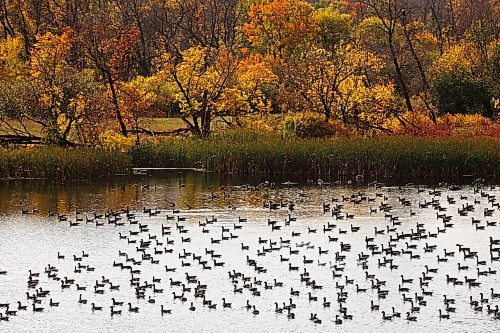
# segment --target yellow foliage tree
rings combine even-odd
[[[25,130],[23,134],[32,135],[22,123],[27,119],[40,125],[49,143],[70,144],[68,137],[73,129],[88,115],[90,109],[95,109],[90,101],[98,93],[94,83],[94,73],[87,70],[78,70],[71,62],[71,50],[73,46],[73,32],[69,29],[59,34],[49,32],[36,36],[36,41],[31,50],[29,61],[24,62],[21,57],[21,43],[15,38],[7,43],[7,47],[2,47],[0,53],[2,65],[0,70],[6,73],[6,77],[10,77],[9,88],[11,93],[16,99],[5,105],[12,110],[8,115],[10,120],[17,120]],[[5,109],[2,104],[0,108]]]
[[[305,108],[322,114],[327,122],[330,118],[341,119],[344,123],[353,123],[359,126],[377,126],[383,114],[393,109],[396,102],[393,85],[377,84],[370,84],[368,74],[378,72],[381,68],[381,61],[371,53],[358,48],[351,44],[342,43],[336,48],[335,54],[319,48],[312,49],[303,55],[297,63],[290,63],[287,74],[292,88],[303,102]]]
[[[243,60],[235,56],[225,49],[213,49],[198,47],[194,47],[182,52],[182,61],[178,62],[170,58],[165,67],[159,74],[172,83],[174,87],[174,100],[178,103],[182,119],[194,135],[205,137],[211,133],[211,123],[214,117],[237,116],[257,111],[267,111],[271,105],[266,101],[263,91],[264,85],[272,85],[276,80],[275,75],[268,69],[262,58],[251,56]]]
[[[65,112],[72,96],[67,96],[64,87],[74,72],[69,63],[70,52],[72,45],[72,30],[67,30],[60,35],[56,35],[49,32],[43,35],[37,36],[35,44],[33,48],[30,61],[29,74],[40,89],[40,93],[38,98],[41,109],[45,111],[45,119],[47,119],[46,127],[51,141],[59,141],[65,138],[71,127],[72,120],[67,118],[70,115]],[[80,108],[76,107],[73,109],[77,110]]]

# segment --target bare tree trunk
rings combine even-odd
[[[205,113],[204,120],[202,126],[202,135],[203,137],[207,137],[210,135],[211,129],[211,110],[207,108],[204,113]]]
[[[410,97],[407,86],[403,77],[402,73],[397,56],[395,52],[392,40],[392,36],[390,37],[389,38],[389,46],[393,63],[394,65],[398,81],[402,91],[406,104],[408,111],[412,112],[413,110]]]
[[[106,74],[112,97],[112,100],[115,111],[115,115],[120,127],[121,134],[125,136],[126,137],[128,136],[127,129],[126,125],[124,121],[119,107],[119,103],[116,91],[115,83],[110,72],[107,72]]]
[[[0,21],[2,25],[4,31],[4,35],[6,39],[8,36],[12,37],[15,35],[15,31],[10,23],[8,13],[6,2],[6,0],[0,0]]]

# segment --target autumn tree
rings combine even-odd
[[[492,104],[494,96],[482,75],[485,69],[481,60],[481,52],[472,44],[464,41],[447,49],[441,58],[436,61],[431,70],[432,80],[432,93],[434,101],[440,113],[460,114],[478,113],[491,117],[494,113]]]
[[[181,52],[191,47],[199,46],[217,49],[223,47],[229,50],[237,50],[242,42],[241,25],[246,8],[240,0],[233,0],[220,1],[216,0],[179,0],[163,1],[154,0],[150,1],[153,14],[147,17],[148,26],[153,29],[156,42],[159,50],[181,58]]]
[[[275,76],[266,66],[262,59],[258,57],[249,58],[245,60],[235,56],[226,49],[214,50],[209,48],[195,47],[182,52],[182,60],[178,61],[171,55],[162,71],[158,74],[173,84],[174,90],[174,98],[179,106],[181,118],[194,136],[207,137],[211,132],[211,124],[215,117],[237,116],[243,114],[258,111],[265,111],[270,107],[262,92],[263,85],[275,83]]]
[[[407,111],[413,111],[413,107],[411,99],[411,93],[404,75],[401,63],[401,44],[398,40],[401,36],[402,31],[401,24],[404,14],[403,8],[400,4],[398,0],[360,0],[359,2],[367,7],[367,11],[373,16],[367,18],[364,22],[364,33],[374,32],[380,42],[382,42],[382,51],[386,46],[394,69],[395,78],[398,87],[405,100]],[[370,34],[365,38],[370,39]]]
[[[9,89],[2,93],[0,105],[1,109],[11,108],[6,110],[9,120],[18,120],[27,135],[31,135],[27,127],[23,127],[24,121],[28,120],[39,125],[46,136],[47,142],[58,144],[69,144],[71,133],[76,127],[88,114],[88,110],[92,109],[90,101],[96,93],[93,73],[88,71],[81,71],[74,67],[71,58],[71,50],[74,40],[72,31],[68,29],[59,35],[48,33],[36,37],[36,42],[33,47],[30,60],[24,63],[15,55],[19,53],[19,44],[14,41],[10,51],[11,55],[5,59],[4,69],[9,68],[10,74],[5,76],[10,78]],[[16,95],[15,99],[8,98]]]
[[[379,59],[371,53],[357,48],[352,44],[341,44],[336,49],[334,54],[323,49],[312,49],[295,63],[290,65],[288,74],[292,88],[302,99],[306,108],[324,115],[326,121],[333,118],[342,120],[346,124],[353,124],[365,127],[375,126],[381,122],[382,115],[394,112],[395,101],[392,87],[379,82],[371,83],[368,73],[377,73],[382,67]]]
[[[313,7],[305,1],[301,0],[276,0],[267,2],[255,2],[251,4],[249,12],[249,21],[244,27],[244,31],[253,47],[265,53],[269,52],[274,58],[286,59],[292,55],[297,51],[303,43],[307,43],[312,36],[315,28],[313,16]]]
[[[140,139],[139,135],[141,132],[146,130],[142,127],[141,120],[147,117],[155,116],[155,112],[154,108],[155,100],[159,98],[151,88],[150,79],[141,76],[137,76],[134,80],[120,84],[119,95],[120,108],[123,113],[124,120],[130,129],[131,127],[136,135],[136,143],[139,143]]]
[[[354,37],[353,17],[349,14],[343,13],[332,5],[316,10],[314,14],[314,23],[317,27],[316,32],[316,38],[323,49],[331,50],[337,46],[341,41],[348,42],[355,38]]]
[[[120,107],[119,92],[118,92],[120,81],[127,81],[132,67],[131,60],[132,51],[136,45],[138,34],[136,30],[131,30],[121,26],[118,22],[114,22],[102,12],[97,13],[93,16],[88,18],[84,27],[78,37],[78,45],[91,68],[96,69],[101,74],[101,78],[108,88],[111,102],[113,107],[114,115],[122,135],[128,136],[127,127]]]

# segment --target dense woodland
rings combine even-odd
[[[216,119],[230,126],[244,126],[272,130],[277,117],[287,126],[297,128],[297,123],[321,123],[320,128],[305,126],[305,131],[320,131],[311,135],[346,133],[361,135],[382,135],[401,132],[400,127],[422,132],[438,123],[475,122],[481,127],[497,123],[500,93],[500,4],[494,0],[341,0],[310,2],[299,0],[252,1],[222,0],[0,0],[0,120],[3,133],[33,136],[34,123],[46,142],[61,144],[73,143],[90,144],[116,137],[136,137],[137,133],[150,133],[142,121],[148,118],[179,117],[193,135],[207,137],[213,130]]]

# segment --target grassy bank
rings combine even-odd
[[[42,147],[29,150],[0,150],[0,178],[34,177],[63,179],[88,178],[129,172],[131,167],[198,167],[218,173],[261,174],[296,174],[308,177],[328,177],[332,179],[349,179],[356,175],[364,175],[366,179],[381,179],[409,180],[426,178],[454,180],[466,175],[498,179],[500,160],[500,140],[486,137],[464,138],[426,138],[404,137],[364,138],[348,138],[325,140],[307,140],[284,138],[277,134],[237,131],[214,136],[208,140],[167,138],[159,142],[143,144],[127,153],[115,153],[98,149],[69,149]]]
[[[27,149],[4,149],[0,148],[0,178],[42,178],[58,180],[83,179],[88,179],[120,173],[127,172],[130,168],[130,156],[126,154],[99,149],[83,148],[73,148],[45,147],[44,146]]]

